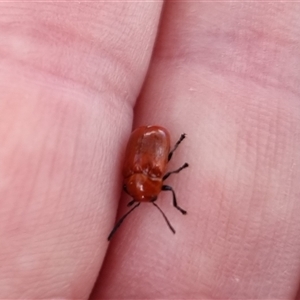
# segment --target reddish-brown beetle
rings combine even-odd
[[[183,215],[187,212],[178,206],[175,193],[171,186],[165,185],[162,182],[172,174],[177,173],[188,166],[187,162],[178,169],[165,174],[167,164],[170,160],[175,150],[185,137],[185,134],[182,134],[172,150],[170,152],[170,136],[167,130],[160,126],[142,126],[133,131],[128,142],[122,174],[124,179],[123,190],[134,198],[128,204],[129,207],[136,203],[116,224],[108,237],[109,241],[124,220],[133,210],[139,206],[141,202],[152,202],[155,207],[160,211],[172,232],[176,232],[161,209],[155,202],[158,196],[161,191],[171,191],[173,196],[173,204]]]

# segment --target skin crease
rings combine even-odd
[[[300,140],[299,19],[300,7],[298,3],[254,2],[234,3],[210,2],[160,2],[62,3],[4,2],[0,4],[0,86],[1,90],[0,105],[0,298],[69,299],[298,299],[300,268],[300,187]],[[184,131],[188,135],[174,154],[168,170],[176,169],[186,161],[191,167],[165,181],[176,190],[179,205],[189,212],[185,217],[172,206],[170,192],[163,192],[157,200],[177,232],[173,236],[158,211],[150,205],[144,203],[124,222],[109,245],[106,239],[116,219],[128,210],[126,204],[130,199],[122,193],[121,167],[126,144],[133,122],[134,127],[147,124],[159,124],[170,130],[172,146]],[[117,213],[119,199],[121,195],[120,209]]]

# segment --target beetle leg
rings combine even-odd
[[[133,205],[136,201],[137,200],[133,199],[126,205],[129,207]]]
[[[163,181],[168,178],[171,174],[178,173],[183,169],[188,167],[189,166],[188,163],[185,163],[185,164],[176,170],[166,173],[163,177]]]
[[[126,217],[136,208],[140,205],[140,202],[138,202],[135,206],[128,211],[116,224],[111,232],[108,237],[108,241],[110,241],[110,240],[116,231],[120,226]]]
[[[163,185],[162,187],[162,191],[171,191],[173,195],[173,206],[177,209],[183,214],[187,214],[187,212],[180,207],[178,206],[176,196],[174,191],[172,187],[167,185]]]
[[[186,134],[184,133],[182,134],[181,135],[179,139],[176,143],[174,147],[170,152],[168,156],[168,161],[170,161],[174,152],[182,141],[186,136]]]
[[[123,188],[123,189],[128,195],[127,187],[124,183]]]
[[[164,218],[171,231],[175,234],[175,230],[172,226],[164,213],[158,205],[154,202],[152,202],[155,207],[158,207],[156,208],[160,211]]]

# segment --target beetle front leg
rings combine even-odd
[[[132,206],[135,202],[138,202],[134,199],[133,199],[127,204],[127,208],[128,207]]]
[[[174,152],[182,141],[186,136],[185,132],[183,135],[182,133],[179,139],[176,143],[174,147],[170,152],[168,156],[168,161],[170,161]]]
[[[173,196],[173,206],[177,209],[183,214],[187,214],[187,212],[180,207],[178,206],[176,196],[174,191],[172,187],[167,185],[163,185],[162,187],[162,191],[171,191]]]

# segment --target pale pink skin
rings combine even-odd
[[[11,2],[0,3],[0,206],[0,299],[54,299],[140,298],[149,299],[295,299],[299,285],[300,263],[300,40],[300,4],[288,2],[190,2],[166,3],[162,11],[162,2],[47,2]],[[166,180],[177,192],[178,204],[189,212],[185,217],[172,206],[171,193],[163,192],[157,201],[177,231],[174,236],[155,207],[144,203],[126,220],[109,244],[107,237],[117,218],[128,210],[126,203],[131,199],[122,192],[121,168],[126,143],[132,128],[134,126],[156,124],[166,127],[170,132],[173,144],[184,131],[188,135],[173,156],[169,170],[188,162],[190,167]],[[117,215],[120,196],[120,209]]]

